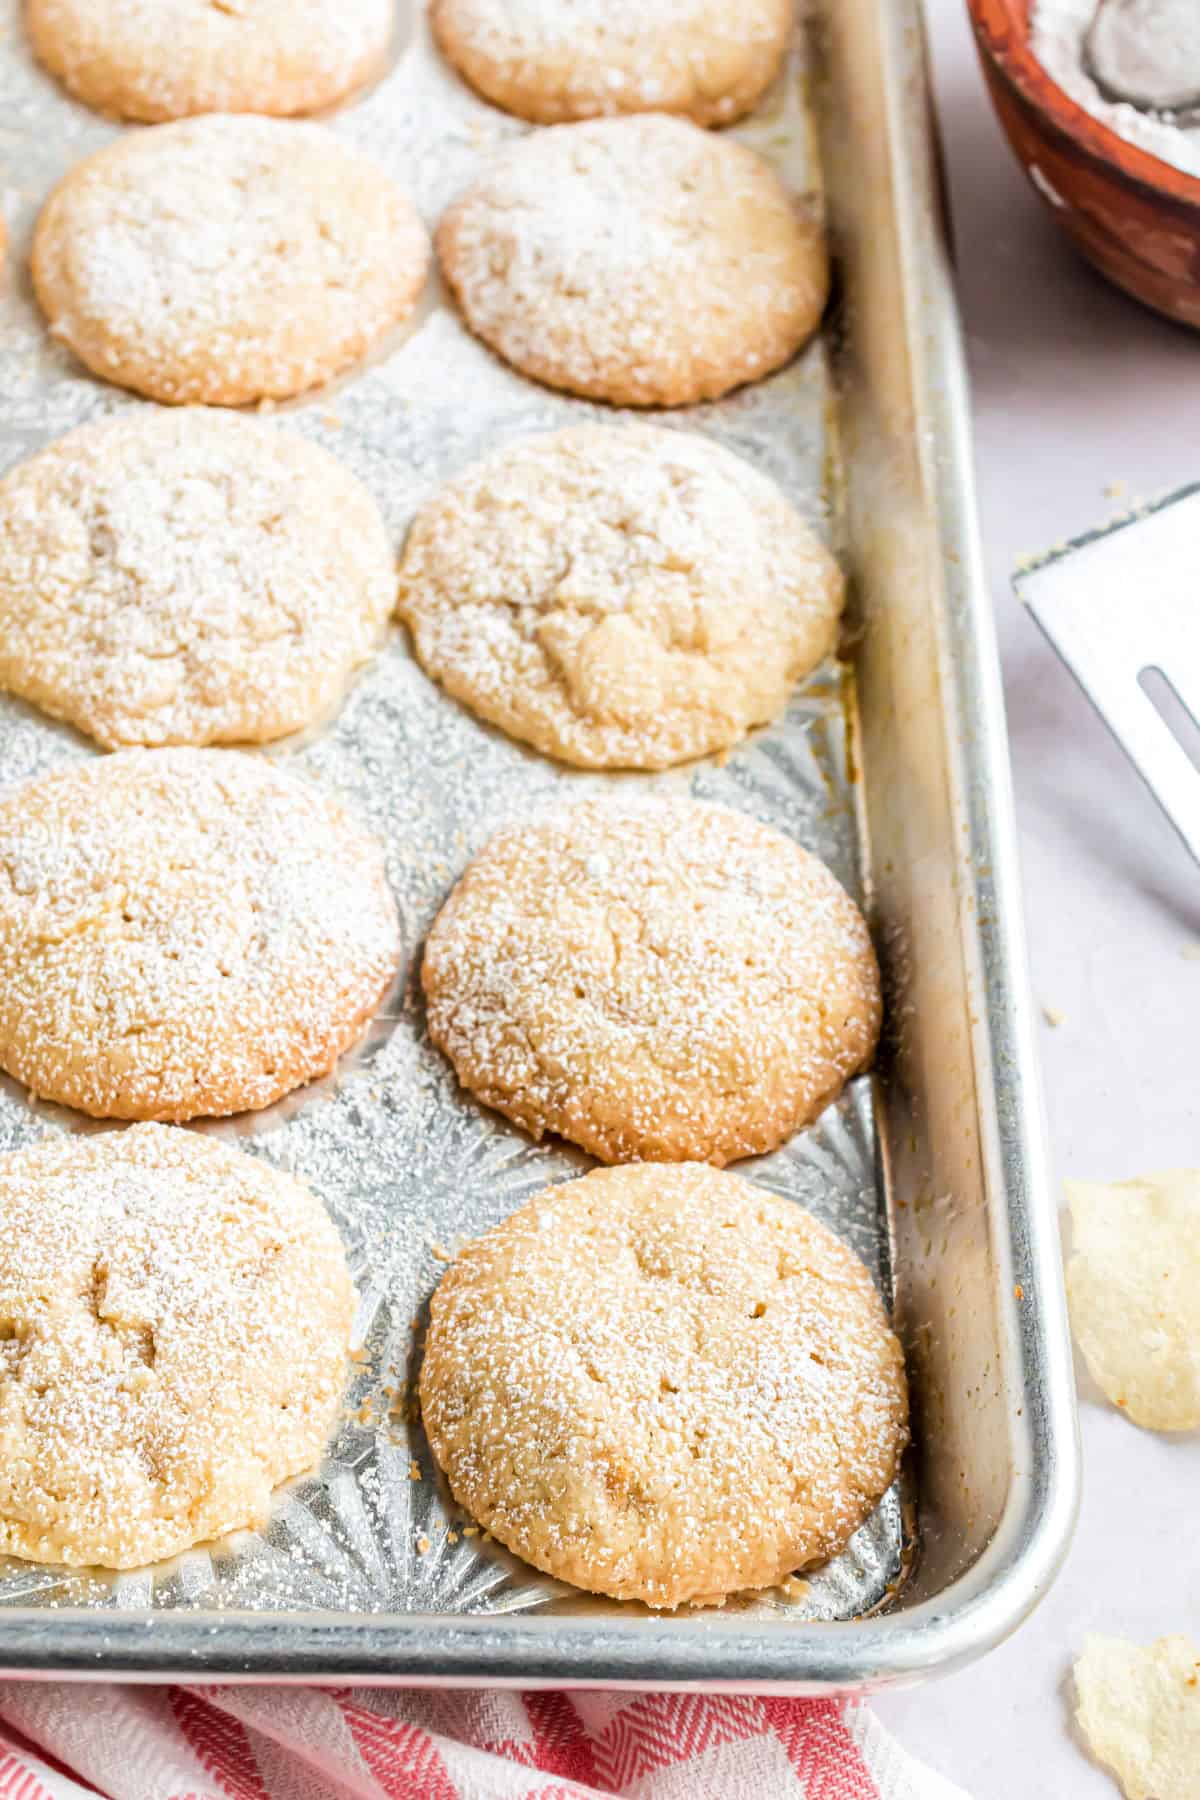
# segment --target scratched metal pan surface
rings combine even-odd
[[[727,757],[659,776],[589,777],[553,766],[477,723],[423,677],[399,629],[329,724],[272,752],[340,791],[386,841],[407,951],[402,979],[360,1048],[332,1078],[263,1114],[205,1127],[311,1179],[344,1231],[359,1289],[359,1361],[323,1468],[282,1493],[269,1527],[118,1578],[0,1561],[0,1670],[15,1673],[271,1679],[762,1688],[807,1692],[879,1685],[955,1665],[1001,1639],[1034,1605],[1066,1547],[1077,1488],[1070,1366],[1025,984],[1007,764],[995,654],[975,541],[965,389],[940,216],[917,0],[815,0],[782,79],[738,134],[773,159],[796,190],[825,205],[841,290],[826,333],[786,371],[721,403],[669,414],[667,424],[709,433],[776,478],[844,556],[855,590],[844,655],[802,686],[784,718]],[[411,1413],[420,1319],[448,1252],[587,1160],[559,1143],[537,1144],[464,1097],[426,1037],[412,976],[423,936],[458,870],[499,822],[617,783],[715,798],[763,818],[822,854],[868,907],[885,972],[890,1017],[878,1065],[807,1133],[741,1172],[820,1213],[861,1252],[895,1309],[911,1373],[916,1446],[902,1480],[834,1563],[768,1594],[664,1617],[571,1591],[462,1529]],[[435,288],[411,327],[365,369],[285,410],[290,423],[339,453],[373,489],[398,543],[416,504],[478,454],[523,433],[607,413],[521,380],[469,337]],[[93,380],[45,335],[30,293],[26,253],[37,208],[58,176],[117,129],[70,103],[31,62],[16,0],[1,0],[0,143],[12,258],[0,306],[0,461],[11,464],[80,421],[141,402]],[[401,18],[391,72],[329,122],[407,184],[430,222],[499,145],[525,128],[470,95],[437,60],[419,12]],[[96,751],[27,707],[0,700],[0,776],[8,784]],[[0,1148],[94,1126],[2,1086]]]

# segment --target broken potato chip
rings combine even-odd
[[[1200,1427],[1200,1171],[1179,1170],[1118,1184],[1067,1183],[1074,1249],[1067,1266],[1067,1286],[1073,1330],[1088,1367],[1105,1394],[1140,1425],[1159,1431],[1184,1431]]]
[[[1091,1753],[1115,1775],[1127,1800],[1196,1800],[1200,1781],[1200,1647],[1183,1636],[1163,1637],[1145,1648],[1114,1637],[1089,1636],[1074,1669],[1078,1725]]]

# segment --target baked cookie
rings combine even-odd
[[[435,235],[441,267],[471,330],[521,372],[558,389],[623,405],[679,405],[715,398],[786,363],[817,326],[827,293],[827,262],[821,232],[796,206],[771,166],[747,147],[673,117],[647,115],[556,127],[527,136],[508,148],[446,212]]]
[[[505,1545],[538,1568],[580,1587],[665,1608],[768,1585],[839,1552],[893,1481],[907,1434],[903,1356],[869,1276],[853,1252],[802,1208],[701,1164],[606,1169],[544,1192],[459,1254],[434,1294],[419,1389],[424,1427],[456,1500]]]
[[[426,276],[427,235],[409,199],[367,157],[320,125],[216,113],[123,136],[73,167],[53,191],[39,216],[31,254],[34,289],[52,330],[95,374],[164,402],[233,405],[302,393],[360,359],[412,308]]]
[[[39,1095],[99,1117],[179,1120],[258,1109],[329,1070],[358,1036],[394,977],[399,955],[397,916],[378,847],[330,798],[263,758],[230,750],[131,750],[69,766],[0,796],[0,1067]]]
[[[198,1542],[266,1522],[272,1488],[318,1461],[343,1390],[354,1296],[338,1234],[314,1193],[291,1176],[197,1134],[149,1124],[119,1133],[52,1139],[0,1159],[0,1552],[43,1562],[130,1567],[165,1558]]]
[[[437,918],[426,947],[422,974],[431,1039],[448,1054],[464,1087],[533,1133],[558,1132],[607,1162],[701,1160],[716,1164],[769,1151],[816,1117],[873,1054],[880,1023],[880,980],[863,917],[822,862],[777,832],[727,808],[685,800],[656,800],[586,802],[534,823],[500,832],[470,864]]]
[[[27,0],[26,17],[33,48],[41,63],[86,105],[124,118],[152,122],[211,112],[294,114],[329,107],[382,70],[393,29],[393,0]]]
[[[336,459],[310,441],[235,414],[201,409],[161,411],[141,408],[69,433],[0,480],[0,684],[80,728],[105,745],[267,741],[302,728],[332,709],[351,674],[376,648],[395,599],[396,577],[389,537],[370,494]]]
[[[837,565],[775,485],[738,457],[700,436],[646,426],[583,426],[509,445],[453,480],[416,516],[401,565],[400,609],[426,671],[482,717],[547,754],[584,767],[659,768],[729,746],[783,709],[794,684],[832,649],[844,589]]]
[[[441,50],[480,94],[505,110],[536,123],[550,124],[611,114],[653,111],[686,115],[702,126],[727,124],[750,110],[776,75],[785,49],[793,15],[793,0],[679,0],[494,0],[431,0],[431,24]]]

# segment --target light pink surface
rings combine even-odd
[[[1011,594],[1010,574],[1017,559],[1105,521],[1120,505],[1104,489],[1123,481],[1126,504],[1200,479],[1200,336],[1169,325],[1108,288],[1073,256],[1020,173],[994,121],[978,73],[962,0],[926,0],[954,218],[960,291],[973,384],[981,521],[1005,669],[1035,996],[1064,1019],[1041,1033],[1052,1152],[1059,1176],[1114,1180],[1173,1165],[1200,1165],[1200,962],[1182,957],[1183,944],[1200,941],[1200,869],[1194,866],[1083,698]],[[1009,1644],[971,1670],[926,1688],[877,1700],[877,1713],[905,1744],[982,1800],[1114,1800],[1116,1784],[1087,1762],[1071,1736],[1070,1662],[1085,1632],[1102,1631],[1144,1640],[1183,1630],[1200,1637],[1200,1436],[1171,1441],[1140,1432],[1107,1407],[1080,1371],[1085,1490],[1079,1529],[1064,1573],[1038,1612]]]

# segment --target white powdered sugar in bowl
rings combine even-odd
[[[1186,173],[1200,176],[1200,0],[1104,0],[1100,7],[1096,0],[1037,0],[1032,14],[1031,49],[1053,80],[1086,111],[1126,140]],[[1100,25],[1088,41],[1099,11]]]

